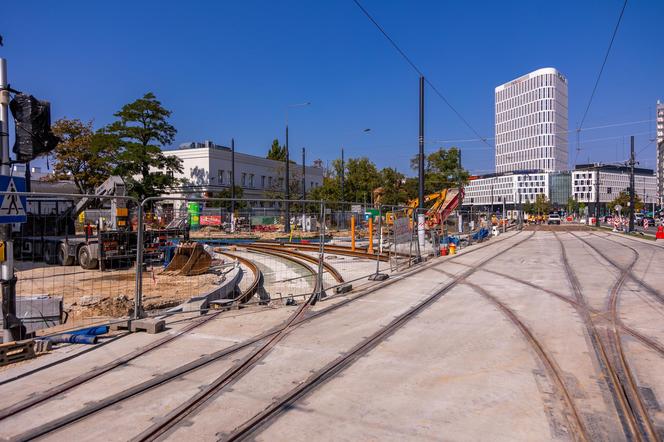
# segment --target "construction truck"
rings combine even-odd
[[[71,199],[35,198],[30,199],[26,223],[22,224],[19,232],[13,232],[14,242],[14,257],[19,260],[43,261],[48,264],[57,264],[65,266],[79,265],[85,269],[106,269],[131,266],[135,260],[137,249],[137,232],[132,231],[129,220],[129,212],[124,198],[126,191],[124,181],[119,176],[111,176],[95,190],[94,194],[84,195],[75,203]],[[180,235],[188,239],[188,229],[169,228],[145,231],[144,243],[146,258],[159,254],[160,245],[174,236]],[[75,219],[95,203],[102,203],[102,208],[90,209],[83,220],[83,235],[76,232]],[[103,196],[112,198],[99,198]]]
[[[425,214],[427,228],[433,228],[444,223],[449,216],[460,204],[463,198],[464,194],[463,188],[452,188],[426,195],[423,200],[426,211]],[[414,211],[419,207],[419,198],[414,198],[408,202],[405,211],[408,218],[412,221]],[[394,214],[391,212],[386,212],[386,223],[392,226],[394,219]]]

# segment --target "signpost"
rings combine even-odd
[[[19,196],[14,193],[19,192],[26,192],[26,183],[25,178],[6,176],[2,175],[0,178],[0,192],[8,192],[0,194],[0,224],[4,224],[23,223],[27,221],[26,209],[27,207],[27,196]]]

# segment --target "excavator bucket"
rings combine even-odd
[[[205,273],[210,267],[212,259],[210,255],[205,250],[202,244],[194,242],[183,242],[176,249],[173,257],[169,264],[163,272],[167,274],[189,276],[199,275]]]

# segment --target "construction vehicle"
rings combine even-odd
[[[202,274],[208,271],[212,261],[212,257],[205,249],[202,243],[185,241],[179,244],[175,250],[173,257],[168,265],[164,270],[164,274],[188,276],[194,276]]]
[[[78,264],[85,269],[106,269],[132,265],[135,260],[137,249],[137,232],[130,230],[129,213],[124,197],[126,192],[124,181],[119,176],[111,176],[95,190],[95,194],[83,195],[75,204],[71,199],[31,198],[28,205],[27,222],[21,225],[20,231],[13,233],[15,259],[22,260],[26,259],[67,266]],[[170,238],[184,232],[184,237],[188,238],[188,229],[172,229],[145,231],[145,254],[147,258],[160,253],[159,247]],[[88,210],[84,226],[84,234],[76,233],[74,220],[94,204],[108,207]],[[99,198],[103,196],[109,196],[112,198]]]
[[[428,206],[433,200],[433,204],[427,208],[425,214],[427,228],[433,228],[444,223],[451,213],[459,206],[464,195],[463,189],[455,188],[450,189],[445,189],[439,192],[429,194],[424,197],[424,205]],[[414,211],[419,207],[419,198],[414,198],[408,202],[405,212],[407,217],[412,221]],[[386,221],[387,225],[392,225],[394,221],[394,212],[386,212]]]

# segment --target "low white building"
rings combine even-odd
[[[503,201],[509,205],[519,204],[519,195],[521,195],[521,203],[534,202],[538,194],[543,194],[549,197],[550,182],[548,173],[540,170],[511,172],[473,177],[465,187],[465,194],[463,205],[483,206],[500,205]]]
[[[599,203],[607,203],[613,200],[623,191],[628,191],[630,184],[630,169],[626,166],[603,165],[599,166]],[[586,165],[579,165],[572,173],[572,195],[577,201],[585,203],[592,203],[596,202],[597,169],[595,165],[590,164]],[[635,191],[639,198],[647,204],[657,202],[657,178],[652,169],[635,168]]]
[[[202,143],[194,142],[180,144],[179,149],[164,151],[164,154],[177,157],[182,160],[183,172],[173,175],[186,181],[181,190],[188,193],[195,192],[203,194],[217,192],[231,187],[231,160],[232,152],[230,147],[218,145],[210,141],[206,141]],[[243,199],[260,199],[273,198],[277,194],[283,194],[285,189],[285,163],[257,156],[242,153],[235,151],[235,185],[241,187],[243,191]],[[322,185],[324,172],[320,161],[314,161],[315,166],[306,166],[305,171],[305,189],[307,193],[312,189]],[[291,182],[297,183],[301,189],[302,176],[302,164],[291,163],[289,168]],[[301,193],[291,195],[291,199],[301,199]],[[261,204],[250,204],[255,207]]]

